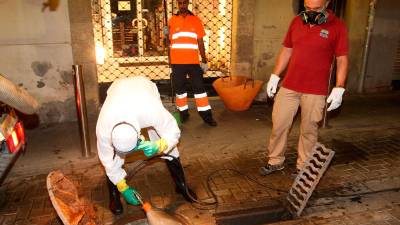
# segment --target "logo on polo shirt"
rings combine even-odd
[[[320,34],[320,36],[324,38],[328,38],[329,32],[329,31],[325,29],[321,29]]]

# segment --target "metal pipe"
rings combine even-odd
[[[331,83],[335,66],[336,59],[334,58],[331,64],[329,75],[328,86],[328,92],[332,91],[331,90]],[[325,102],[323,114],[322,128],[326,128],[328,127],[327,122],[328,122],[327,115],[327,111],[328,105],[326,99]],[[328,97],[329,96],[325,97],[328,98]]]
[[[371,35],[372,33],[375,17],[375,10],[377,2],[377,0],[371,0],[370,4],[369,15],[368,20],[366,37],[365,44],[363,52],[361,68],[361,70],[358,87],[357,92],[359,93],[363,93],[367,67],[368,57],[370,46]]]
[[[75,90],[76,106],[79,125],[81,142],[82,155],[84,158],[88,158],[91,154],[90,141],[88,129],[88,123],[86,106],[84,86],[83,82],[82,73],[82,66],[80,65],[73,65],[73,70]]]
[[[173,106],[175,102],[175,92],[173,82],[173,77],[171,64],[170,47],[169,32],[170,34],[168,23],[168,8],[167,1],[165,0],[163,0],[164,14],[165,26],[168,27],[168,34],[164,34],[165,36],[165,42],[167,47],[168,61],[168,65],[170,69],[170,77],[171,95],[171,102]],[[173,4],[173,3],[174,2],[170,3]],[[172,8],[173,10],[173,5]]]

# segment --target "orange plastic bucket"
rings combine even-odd
[[[250,106],[252,102],[260,90],[264,82],[260,80],[255,80],[242,76],[231,76],[219,78],[213,82],[213,86],[216,91],[224,103],[227,108],[233,111],[243,111],[247,110]]]

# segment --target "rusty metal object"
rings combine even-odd
[[[88,123],[86,104],[84,84],[83,79],[82,70],[82,66],[80,65],[73,65],[75,93],[76,102],[76,106],[78,119],[80,131],[81,143],[82,153],[82,157],[87,158],[91,156],[91,152]]]
[[[60,171],[54,171],[49,173],[47,177],[47,188],[52,204],[61,220],[66,225],[100,225],[102,224],[97,218],[95,209],[93,204],[91,204],[88,200],[79,198],[77,189],[73,183]]]
[[[308,159],[305,163],[302,169],[297,176],[288,194],[287,199],[289,204],[288,209],[294,217],[299,217],[304,209],[315,188],[319,182],[330,163],[335,153],[335,152],[327,148],[323,145],[319,143],[316,143]]]

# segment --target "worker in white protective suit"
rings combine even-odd
[[[182,166],[179,159],[179,152],[176,146],[180,137],[180,131],[176,121],[172,115],[163,107],[158,90],[155,84],[146,78],[139,76],[114,81],[107,92],[107,97],[101,109],[96,128],[98,154],[101,162],[105,168],[110,195],[110,210],[115,214],[122,214],[123,208],[120,199],[120,192],[128,204],[139,205],[138,200],[134,194],[136,190],[128,186],[125,179],[127,175],[126,171],[122,168],[124,161],[126,155],[135,151],[143,151],[145,156],[150,157],[164,154],[160,157],[166,160],[167,166],[175,182],[178,192],[181,193],[186,200],[191,201],[197,196],[187,186]],[[142,128],[147,128],[148,134],[150,141],[142,140],[140,132]]]

